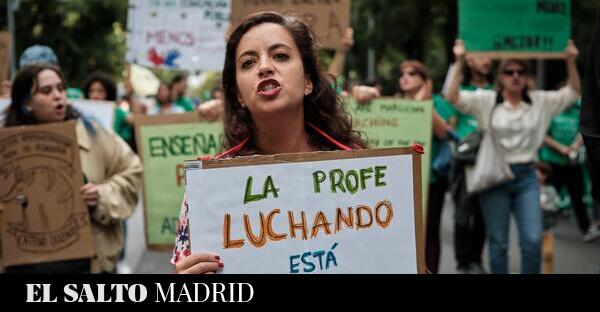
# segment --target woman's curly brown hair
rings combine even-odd
[[[314,35],[308,26],[297,18],[273,12],[260,12],[247,17],[235,30],[228,39],[222,80],[225,94],[225,114],[224,119],[225,147],[230,148],[239,144],[245,139],[249,137],[249,141],[238,155],[246,155],[258,152],[254,139],[254,134],[256,130],[250,111],[246,108],[241,106],[238,99],[238,91],[236,79],[236,50],[243,36],[252,28],[264,23],[272,23],[280,25],[287,29],[292,36],[300,52],[305,72],[313,84],[313,92],[304,97],[304,115],[305,121],[311,123],[343,144],[356,148],[365,148],[366,144],[360,132],[353,130],[351,118],[346,111],[343,103],[338,97],[326,77],[321,71],[318,64]],[[306,130],[310,137],[310,144],[321,150],[333,150],[332,144],[320,135],[316,134],[312,128],[307,126]]]

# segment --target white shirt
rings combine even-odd
[[[530,104],[523,102],[515,106],[505,101],[495,108],[497,95],[496,91],[488,90],[466,91],[460,91],[458,104],[456,104],[456,108],[465,113],[474,115],[479,122],[480,128],[485,131],[490,128],[490,114],[494,111],[493,120],[491,120],[491,130],[497,144],[508,163],[526,163],[534,160],[547,132],[551,119],[576,101],[579,95],[572,87],[567,86],[557,91],[532,91],[528,93],[532,103]]]

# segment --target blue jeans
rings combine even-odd
[[[510,166],[515,175],[515,179],[483,192],[478,196],[484,217],[489,248],[490,266],[492,273],[503,274],[508,273],[508,252],[510,212],[514,212],[516,219],[518,230],[521,253],[521,273],[528,274],[539,274],[541,269],[541,251],[542,217],[540,205],[540,193],[539,184],[535,172],[535,166],[531,164],[519,164]]]

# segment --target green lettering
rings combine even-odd
[[[190,144],[191,137],[189,136],[185,136],[181,138],[182,148],[182,153],[185,155],[189,156],[193,156],[193,153],[191,149],[191,142]]]
[[[351,170],[346,173],[345,182],[345,184],[347,189],[351,194],[355,194],[358,190],[359,186],[359,181],[358,174],[355,170]],[[350,180],[351,176],[352,178],[353,176],[354,180],[353,185]]]
[[[258,201],[264,198],[264,195],[251,194],[252,192],[252,183],[253,179],[252,177],[248,177],[246,187],[244,199],[244,204],[255,201]]]
[[[346,192],[342,183],[343,183],[343,171],[340,169],[333,169],[335,170],[331,170],[329,174],[330,176],[331,188],[331,192],[333,193],[337,193],[336,188],[338,188],[344,193]],[[336,181],[336,177],[337,175],[337,179]]]
[[[365,181],[370,178],[372,178],[373,169],[369,167],[370,168],[361,169],[360,172],[360,177],[361,187],[363,190],[366,189],[366,185]]]
[[[326,178],[326,174],[322,171],[317,171],[313,173],[314,188],[314,192],[316,193],[320,193],[320,183],[324,182]]]
[[[263,194],[263,198],[267,198],[267,194],[270,192],[271,193],[273,193],[274,198],[278,198],[278,193],[279,189],[275,187],[273,180],[271,176],[268,176],[266,181],[265,181]]]
[[[386,184],[386,182],[381,180],[385,175],[386,174],[382,172],[387,169],[387,166],[376,166],[375,169],[375,186],[378,187],[385,186]]]
[[[152,157],[165,157],[167,156],[165,152],[164,145],[165,145],[164,138],[160,137],[152,137],[147,141],[149,141],[150,155]]]

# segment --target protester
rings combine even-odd
[[[150,115],[167,114],[171,114],[184,113],[187,111],[183,107],[171,102],[170,88],[167,84],[161,83],[157,91],[155,98],[155,104],[148,109],[148,114]]]
[[[11,96],[11,103],[7,111],[6,126],[22,126],[76,120],[76,131],[80,152],[82,171],[87,182],[80,190],[83,198],[89,209],[92,225],[92,232],[96,255],[90,260],[68,261],[9,267],[6,272],[49,273],[113,273],[124,242],[122,222],[131,215],[136,204],[139,190],[142,167],[139,159],[124,142],[112,132],[88,120],[66,102],[66,83],[59,69],[53,65],[39,64],[26,67],[14,78]]]
[[[335,92],[318,66],[313,33],[300,19],[271,12],[263,12],[250,16],[237,27],[228,40],[223,75],[223,84],[225,92],[225,108],[224,123],[226,146],[232,149],[225,153],[224,157],[259,154],[297,153],[324,150],[362,148],[366,146],[359,133],[353,130],[350,120]],[[191,255],[187,214],[187,205],[184,200],[172,262],[175,266],[177,273],[208,273],[216,271],[224,267],[218,255],[206,252]]]
[[[560,191],[563,186],[567,188],[577,220],[578,226],[583,236],[583,240],[588,242],[596,238],[600,238],[600,231],[590,222],[586,208],[583,201],[584,191],[584,170],[582,152],[583,139],[580,133],[580,101],[576,101],[571,107],[552,119],[547,135],[544,140],[545,144],[540,151],[540,159],[552,166],[552,183],[556,189]]]
[[[558,91],[531,91],[527,89],[526,77],[530,75],[529,65],[526,61],[514,59],[505,60],[500,64],[497,90],[459,91],[460,79],[465,58],[465,50],[463,42],[457,39],[454,49],[456,69],[451,79],[448,98],[458,110],[474,115],[478,119],[479,127],[485,131],[490,131],[492,144],[487,144],[494,150],[488,150],[482,155],[492,155],[508,164],[515,179],[480,190],[479,199],[483,212],[489,245],[490,265],[492,273],[508,273],[508,235],[510,212],[514,210],[518,226],[521,251],[521,273],[540,273],[542,220],[540,205],[540,192],[535,173],[534,161],[538,149],[541,145],[551,119],[571,104],[577,99],[581,86],[575,62],[579,52],[570,40],[565,52],[568,76],[567,86]],[[502,176],[504,167],[490,168],[490,176]]]
[[[205,120],[210,121],[216,121],[221,117],[224,110],[224,91],[220,83],[219,86],[214,88],[211,93],[212,99],[204,103],[201,103],[197,108],[200,114]]]
[[[194,111],[195,107],[193,101],[185,96],[188,88],[187,81],[187,77],[180,75],[176,75],[172,80],[168,87],[170,94],[171,98],[170,100],[176,105],[182,108],[187,112]]]
[[[555,188],[549,182],[549,178],[551,174],[551,167],[544,163],[537,162],[536,165],[536,174],[540,187],[540,206],[542,210],[543,222],[542,245],[542,272],[545,274],[551,274],[553,271],[554,238],[553,229],[558,223],[558,216],[559,212],[558,205],[560,198]]]
[[[481,274],[485,273],[482,263],[482,254],[485,241],[485,228],[482,214],[478,199],[476,194],[469,194],[466,187],[465,170],[469,164],[455,158],[452,192],[455,209],[454,218],[454,248],[457,265],[457,272],[464,274]],[[493,89],[491,73],[492,62],[488,57],[468,56],[466,60],[466,68],[460,90],[475,91],[480,89],[487,90]],[[478,128],[477,118],[469,114],[465,114],[459,111],[455,111],[450,121],[455,127],[458,140],[464,140]]]

